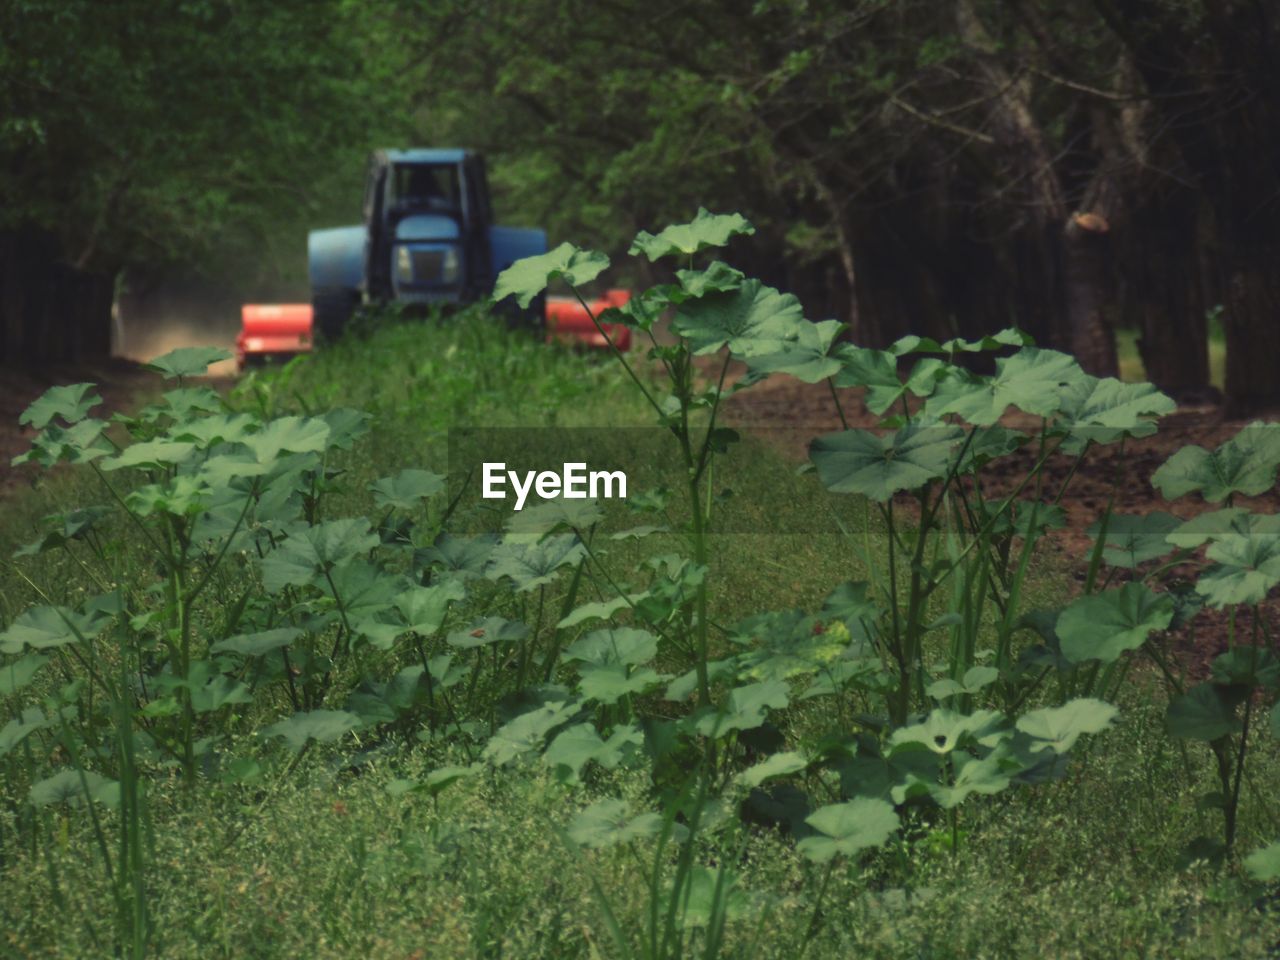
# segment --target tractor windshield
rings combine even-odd
[[[460,187],[458,166],[454,165],[442,165],[404,164],[393,167],[392,189],[394,202],[399,206],[444,210],[457,210],[460,206]]]

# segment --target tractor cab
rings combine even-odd
[[[471,302],[486,293],[491,273],[488,232],[491,224],[487,182],[482,157],[460,150],[379,151],[371,158],[363,213],[369,239],[365,269],[367,295],[371,300],[419,304],[446,302]]]

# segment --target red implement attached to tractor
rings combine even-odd
[[[254,362],[288,358],[299,353],[312,351],[314,310],[310,304],[281,304],[277,305],[243,305],[242,310],[242,327],[236,341],[237,361],[241,369]],[[620,307],[630,300],[630,291],[610,288],[603,297],[586,302],[591,313],[574,297],[548,297],[546,305],[547,342],[562,342],[594,348],[608,348],[608,342],[591,319],[591,314],[598,316],[609,307]],[[624,325],[607,323],[602,325],[618,350],[629,350],[632,332]]]
[[[599,348],[608,348],[610,339],[619,351],[629,350],[631,339],[631,330],[624,325],[606,323],[601,325],[608,334],[608,341],[592,320],[592,315],[598,317],[605,310],[612,307],[620,308],[630,300],[630,291],[622,289],[609,289],[602,298],[588,302],[586,307],[575,297],[548,297],[546,307],[546,324],[549,342],[555,340]]]
[[[279,305],[242,305],[242,328],[236,340],[237,364],[242,370],[249,362],[289,357],[312,349],[313,307],[309,304],[283,304]]]

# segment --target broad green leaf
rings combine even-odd
[[[746,278],[743,273],[720,261],[715,261],[704,270],[678,270],[677,274],[682,290],[690,297],[700,297],[707,294],[729,291],[738,288]]]
[[[549,733],[569,720],[578,710],[577,704],[566,702],[546,704],[520,715],[497,730],[483,751],[483,757],[496,766],[503,766],[533,751],[540,750]]]
[[[445,654],[431,658],[427,661],[425,673],[429,687],[434,690],[447,690],[461,682],[471,673],[461,665],[453,665],[454,658],[452,654]]]
[[[41,605],[29,609],[17,617],[6,631],[0,634],[0,653],[17,654],[27,647],[37,650],[56,648],[95,637],[103,628],[110,618],[101,615],[81,614],[67,608]]]
[[[543,534],[558,530],[589,529],[605,517],[596,500],[570,500],[561,498],[526,507],[520,512],[512,514],[505,523],[506,530],[511,533],[522,534]]]
[[[735,290],[708,295],[681,303],[671,324],[671,331],[687,339],[691,350],[700,355],[715,353],[726,345],[732,354],[746,359],[777,352],[788,342],[796,339],[802,326],[806,324],[799,301],[792,294],[783,294],[754,280],[748,280]]]
[[[797,339],[780,343],[776,351],[752,356],[747,361],[751,369],[763,373],[784,373],[807,383],[816,383],[833,376],[841,371],[843,363],[832,354],[837,337],[845,325],[836,320],[826,320],[797,326]]]
[[[991,461],[1005,456],[1027,445],[1031,439],[1028,435],[1020,431],[997,425],[974,429],[972,441],[967,439],[959,469],[963,472],[968,472]],[[1038,522],[1044,523],[1047,508],[1042,508],[1038,515]]]
[[[562,659],[569,661],[578,661],[599,666],[610,665],[635,665],[648,662],[656,656],[658,651],[657,638],[647,631],[631,628],[610,628],[596,630],[576,640],[562,654]]]
[[[1280,465],[1280,432],[1275,425],[1259,421],[1251,424],[1211,452],[1197,445],[1184,446],[1154,473],[1152,481],[1166,499],[1174,499],[1191,492],[1199,492],[1206,501],[1218,503],[1234,493],[1253,497],[1269,490],[1276,485],[1277,469]]]
[[[941,782],[934,776],[924,776],[915,772],[907,772],[904,782],[891,790],[891,796],[896,803],[902,803],[914,796],[928,796],[942,809],[950,810],[958,806],[973,794],[991,795],[1006,790],[1020,765],[1004,750],[996,750],[983,757],[978,757],[962,752],[951,755],[955,771],[953,782]]]
[[[842,344],[836,351],[835,356],[841,361],[842,369],[833,382],[836,387],[866,387],[864,403],[868,410],[878,415],[882,414],[904,394],[906,386],[898,375],[896,356],[889,352],[860,347],[850,344]]]
[[[1108,520],[1104,550],[1102,556],[1104,561],[1112,566],[1133,570],[1144,562],[1167,555],[1175,549],[1169,542],[1169,535],[1184,525],[1181,519],[1162,510],[1143,515],[1112,514]],[[1095,522],[1085,531],[1096,540],[1101,530],[1101,520]]]
[[[10,719],[0,730],[0,757],[4,756],[13,750],[20,742],[33,733],[50,725],[40,708],[31,707],[23,710],[20,716]]]
[[[610,799],[597,802],[579,813],[571,822],[567,831],[569,838],[576,844],[590,848],[602,848],[638,839],[656,836],[662,831],[663,818],[654,812],[631,818],[627,802],[620,799]]]
[[[517,261],[498,275],[493,294],[494,301],[500,301],[509,296],[514,296],[521,308],[528,308],[533,299],[541,293],[555,280],[561,279],[570,286],[578,287],[596,278],[609,266],[609,258],[602,253],[582,250],[565,241],[550,252]]]
[[[131,512],[144,517],[161,513],[177,517],[191,517],[205,509],[213,494],[210,486],[202,477],[183,474],[174,477],[162,483],[145,485],[130,492],[125,498],[125,502]]]
[[[961,714],[945,709],[935,709],[921,723],[905,726],[893,731],[889,739],[890,755],[916,750],[921,747],[940,755],[951,753],[959,746],[969,740],[983,742],[997,734],[1005,718],[998,711],[980,710],[970,714]]]
[[[291,534],[274,550],[263,559],[261,565],[264,584],[269,592],[275,593],[289,585],[303,585],[333,569],[337,564],[373,550],[380,542],[378,535],[371,530],[368,519],[360,517],[327,521]]]
[[[1013,347],[1034,346],[1034,340],[1030,335],[1015,328],[1007,328],[995,334],[984,336],[972,341],[956,338],[944,342],[935,348],[948,354],[960,352],[983,352],[1001,349],[1005,347]],[[922,340],[920,346],[921,350],[926,341]],[[937,343],[929,339],[926,343]]]
[[[946,678],[930,683],[925,692],[934,699],[941,699],[957,695],[972,695],[999,679],[999,672],[996,668],[987,666],[974,666],[965,673],[960,681]]]
[[[1234,520],[1232,532],[1211,535],[1205,556],[1214,563],[1200,575],[1195,588],[1212,606],[1221,607],[1237,604],[1260,604],[1280,582],[1280,515],[1264,516],[1248,515]]]
[[[811,443],[810,454],[822,483],[832,492],[862,494],[877,502],[885,502],[898,491],[916,489],[929,482],[946,476],[950,467],[953,450],[964,433],[956,426],[931,423],[913,422],[892,434],[881,437],[869,431],[856,429],[820,436]]]
[[[228,414],[218,414],[179,422],[170,429],[169,433],[172,440],[191,442],[203,449],[212,447],[222,443],[236,443],[249,436],[257,425],[256,419],[245,413]]]
[[[412,586],[395,599],[395,605],[403,617],[406,629],[420,636],[426,637],[435,633],[443,623],[450,604],[465,598],[465,589],[458,581],[445,581],[428,587]]]
[[[992,377],[970,385],[955,381],[955,390],[939,391],[925,407],[932,417],[955,413],[974,425],[985,426],[994,424],[1011,405],[1036,416],[1049,416],[1058,410],[1063,399],[1063,389],[1084,375],[1074,358],[1064,353],[1027,346],[1013,357],[996,359],[997,373]]]
[[[914,353],[939,353],[943,352],[941,344],[935,339],[912,334],[908,334],[900,338],[890,345],[888,351],[895,356],[903,356]]]
[[[50,388],[20,414],[19,425],[28,425],[37,430],[43,430],[56,416],[69,425],[83,420],[89,410],[103,401],[95,392],[95,385],[91,383],[78,383]]]
[[[233,354],[226,349],[206,346],[178,348],[150,361],[147,366],[161,373],[168,379],[179,377],[204,375],[211,364],[234,359]]]
[[[814,862],[825,863],[837,855],[852,856],[863,850],[882,846],[899,828],[900,822],[892,806],[883,800],[857,796],[851,802],[822,806],[804,821],[820,835],[805,838],[797,844],[797,852]]]
[[[181,463],[190,457],[196,448],[192,443],[160,439],[133,443],[116,456],[103,461],[102,470],[111,471],[131,467],[139,467],[152,468]]]
[[[233,636],[211,645],[210,651],[215,653],[224,652],[234,653],[247,657],[257,657],[266,655],[289,645],[305,633],[300,628],[284,627]]]
[[[692,222],[669,226],[655,236],[644,231],[638,233],[628,251],[629,255],[645,255],[652,262],[666,256],[679,256],[688,257],[709,247],[724,247],[733,236],[755,234],[755,228],[739,214],[713,215],[704,208],[700,208]]]
[[[833,589],[824,600],[819,616],[825,621],[838,620],[846,624],[863,622],[874,623],[879,615],[879,609],[873,600],[868,598],[869,583],[862,581],[846,581]]]
[[[217,676],[207,685],[191,690],[191,700],[194,711],[198,714],[213,712],[226,705],[250,703],[253,699],[247,686],[227,676]]]
[[[1263,647],[1240,645],[1214,658],[1211,665],[1212,681],[1219,684],[1274,689],[1280,685],[1280,658],[1272,651]]]
[[[505,577],[512,580],[517,592],[526,592],[554,581],[560,567],[577,562],[585,556],[585,549],[575,534],[560,534],[538,541],[532,541],[506,537],[495,551],[486,573],[487,578],[497,580]]]
[[[529,629],[524,623],[499,617],[492,616],[476,620],[463,629],[450,632],[447,638],[448,645],[461,649],[468,649],[495,644],[503,644],[518,643],[528,636]]]
[[[580,669],[579,693],[585,698],[608,706],[626,697],[640,695],[662,682],[663,678],[650,667],[630,668],[621,664],[594,665],[589,663]]]
[[[639,728],[632,725],[618,726],[607,740],[602,739],[593,724],[583,723],[566,728],[552,740],[544,755],[546,762],[553,767],[564,767],[569,773],[568,782],[576,782],[583,767],[593,761],[610,770],[616,769],[627,757],[636,753],[643,747],[644,738]]]
[[[1125,383],[1113,378],[1100,379],[1083,374],[1064,386],[1057,426],[1070,432],[1062,448],[1067,452],[1074,453],[1090,442],[1104,444],[1111,443],[1126,435],[1140,437],[1154,433],[1156,428],[1152,418],[1174,412],[1176,403],[1150,383]]]
[[[329,426],[321,417],[306,417],[290,416],[269,421],[258,433],[249,435],[241,441],[250,448],[259,463],[273,463],[282,452],[297,453],[321,452],[327,448],[330,432]]]
[[[0,666],[0,696],[9,696],[26,686],[40,669],[50,661],[50,657],[42,654],[32,653],[6,664]]]
[[[458,537],[444,532],[435,537],[434,545],[415,551],[415,564],[432,566],[449,578],[464,581],[482,577],[498,544],[497,537],[489,534],[470,537]]]
[[[402,575],[385,569],[360,556],[335,566],[328,577],[317,581],[319,588],[329,596],[340,600],[349,619],[366,619],[375,617],[385,620],[392,614],[396,598],[411,587],[410,581]]]
[[[295,751],[301,751],[310,740],[322,743],[335,741],[363,725],[361,718],[355,714],[340,710],[317,709],[309,712],[303,712],[269,726],[261,732],[264,737],[283,737]]]
[[[1263,882],[1269,882],[1280,880],[1280,841],[1258,850],[1249,855],[1243,862],[1246,871],[1256,880]]]
[[[779,680],[768,680],[734,688],[730,693],[722,709],[709,708],[701,715],[695,715],[694,730],[700,735],[716,739],[734,731],[755,729],[765,723],[767,709],[785,709],[790,701],[787,683]]]
[[[913,367],[904,384],[905,388],[914,395],[921,398],[931,397],[942,386],[953,380],[961,381],[967,384],[975,381],[973,376],[960,368],[951,365],[939,358],[926,357],[919,360]]]
[[[609,540],[643,539],[656,533],[665,533],[670,532],[670,527],[655,525],[641,525],[609,534]]]
[[[78,805],[85,801],[87,787],[88,797],[109,807],[117,807],[119,800],[119,784],[92,771],[82,771],[67,769],[32,785],[29,791],[29,799],[36,806],[42,806],[63,803]]]
[[[637,597],[618,597],[611,600],[587,603],[576,608],[559,621],[556,625],[557,629],[564,629],[592,619],[610,620],[618,613],[629,608]]]
[[[797,773],[807,768],[809,762],[802,754],[795,752],[782,752],[774,754],[764,761],[746,769],[737,778],[738,782],[745,786],[753,788],[770,779]]]
[[[1071,750],[1081,735],[1099,733],[1109,728],[1118,711],[1113,705],[1100,700],[1089,698],[1076,698],[1056,708],[1046,708],[1029,711],[1017,720],[1015,728],[1040,742],[1034,745],[1035,750],[1049,749],[1058,754],[1064,754]]]
[[[1097,659],[1105,664],[1115,661],[1123,652],[1140,648],[1151,632],[1166,629],[1172,620],[1174,610],[1172,600],[1166,594],[1156,594],[1140,582],[1131,582],[1119,588],[1081,597],[1065,608],[1059,617],[1056,626],[1063,656],[1073,664]]]
[[[217,392],[208,386],[202,385],[194,387],[181,387],[165,392],[163,396],[166,409],[157,406],[148,409],[162,411],[182,425],[190,422],[199,422],[195,415],[201,413],[220,413],[224,408],[223,401]]]
[[[691,669],[670,683],[664,692],[664,698],[673,701],[682,701],[688,699],[698,688],[698,675],[696,669]],[[714,685],[733,678],[736,674],[736,661],[731,659],[708,661],[706,666],[709,684]]]
[[[90,418],[76,423],[67,429],[50,423],[33,441],[31,448],[25,453],[12,458],[11,463],[16,466],[32,462],[48,467],[64,461],[75,464],[87,463],[113,453],[114,449],[103,435],[106,425],[104,421]]]
[[[1212,741],[1237,731],[1240,725],[1236,717],[1237,694],[1230,689],[1210,683],[1202,683],[1170,702],[1166,714],[1166,726],[1171,735],[1185,739]]]
[[[199,464],[198,480],[215,488],[232,487],[241,487],[244,480],[268,475],[272,470],[273,465],[259,462],[246,452],[213,455]]]
[[[88,531],[96,528],[101,520],[112,515],[114,511],[110,507],[96,506],[74,509],[64,514],[55,514],[44,517],[44,521],[55,527],[39,539],[15,551],[13,557],[37,555],[53,549],[59,548],[69,541],[82,538]]]
[[[420,501],[435,495],[445,489],[445,477],[422,469],[404,469],[393,477],[382,478],[370,485],[375,504],[381,508],[409,511],[415,509]]]
[[[1251,523],[1248,512],[1242,508],[1227,508],[1200,514],[1182,523],[1167,535],[1166,540],[1177,549],[1193,549],[1203,544],[1215,535],[1234,533],[1248,533]]]
[[[329,428],[327,446],[345,450],[351,449],[356,440],[368,433],[372,415],[363,411],[346,408],[334,408],[321,414],[321,418]]]

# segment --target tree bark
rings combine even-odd
[[[1206,394],[1210,381],[1206,314],[1208,303],[1203,286],[1201,236],[1199,225],[1200,196],[1190,189],[1179,188],[1172,192],[1162,190],[1133,205],[1124,255],[1120,259],[1124,267],[1125,315],[1139,330],[1138,347],[1148,380],[1174,397]]]
[[[1084,226],[1089,221],[1083,215],[1070,217],[1064,231],[1064,296],[1067,328],[1070,334],[1070,350],[1085,371],[1100,378],[1118,376],[1118,361],[1113,333],[1103,314],[1108,269],[1109,247],[1106,230]]]
[[[106,356],[110,354],[111,308],[114,292],[113,278],[109,275],[78,270],[62,261],[55,241],[47,235],[29,228],[0,234],[0,362],[27,364]]]
[[[1227,412],[1229,416],[1248,416],[1280,405],[1280,241],[1268,245],[1252,244],[1245,248],[1232,251],[1226,287],[1227,300],[1223,323],[1226,345],[1226,376]]]

